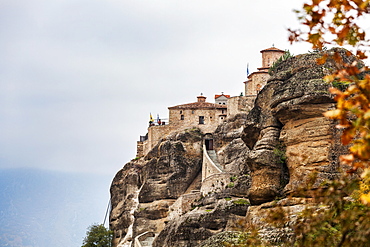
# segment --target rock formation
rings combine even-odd
[[[110,217],[110,227],[115,231],[114,243],[116,246],[120,242],[131,243],[134,237],[144,232],[149,231],[160,232],[163,228],[167,220],[169,206],[173,204],[178,197],[183,194],[189,189],[200,189],[200,182],[196,178],[201,172],[202,157],[201,152],[201,145],[202,137],[200,131],[196,129],[173,134],[162,140],[151,150],[147,156],[127,163],[116,175],[112,183],[111,190],[111,201],[112,209]]]
[[[110,226],[114,233],[114,246],[140,246],[136,241],[158,247],[169,246],[221,246],[223,239],[235,239],[235,231],[238,227],[254,226],[259,228],[261,237],[273,243],[289,239],[292,233],[289,228],[264,227],[264,220],[269,210],[279,204],[290,213],[292,221],[296,215],[309,202],[309,198],[300,198],[298,191],[315,172],[317,178],[314,187],[326,180],[338,177],[338,157],[346,151],[339,143],[339,133],[334,127],[335,123],[323,117],[322,113],[334,107],[333,97],[328,93],[329,85],[323,81],[322,77],[329,74],[337,65],[330,59],[324,64],[320,65],[315,61],[323,54],[311,53],[293,57],[277,65],[267,84],[259,93],[249,114],[238,114],[230,117],[212,133],[218,160],[227,180],[221,180],[216,176],[211,182],[201,181],[203,134],[197,128],[173,133],[160,141],[146,156],[128,163],[116,174],[111,187],[112,208],[110,218]],[[348,62],[355,61],[355,56],[347,56],[346,51],[342,49],[334,49],[327,52],[337,51]],[[219,188],[213,190],[212,186]]]

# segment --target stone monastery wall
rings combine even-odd
[[[252,95],[253,96],[238,96],[232,97],[228,99],[227,104],[228,109],[227,110],[227,117],[229,117],[235,115],[239,113],[248,113],[251,109],[253,105],[253,103],[256,97]]]
[[[204,133],[210,133],[214,131],[218,125],[224,121],[227,113],[227,109],[218,109],[212,108],[214,109],[174,109],[169,111],[170,125],[175,125],[179,128],[188,127],[186,128],[192,127],[196,127],[200,129]],[[200,123],[200,116],[204,117],[203,123]]]
[[[201,192],[203,196],[213,192],[220,192],[222,191],[226,188],[230,188],[234,187],[234,183],[233,182],[236,175],[236,173],[224,172],[222,173],[214,174],[206,178],[206,179],[202,181]]]
[[[138,141],[137,144],[137,157],[141,157],[146,155],[161,139],[166,137],[169,134],[177,130],[178,130],[178,126],[170,125],[158,125],[154,126],[150,126],[148,129],[148,138],[147,140],[142,142]]]
[[[261,51],[262,55],[262,67],[264,68],[268,68],[272,66],[274,62],[278,60],[284,53],[284,51],[278,49],[273,47],[273,48],[268,49]]]
[[[259,91],[263,88],[270,76],[269,75],[267,72],[260,71],[252,74],[251,74],[250,78],[251,79],[246,82],[245,83],[245,91],[246,96],[250,96],[251,95],[256,96]]]
[[[191,210],[191,204],[202,195],[200,191],[196,191],[191,193],[182,195],[176,200],[176,202],[169,207],[169,211],[168,220],[172,220],[178,217]]]

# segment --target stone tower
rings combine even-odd
[[[262,67],[257,69],[259,70],[257,71],[252,73],[248,76],[248,80],[244,82],[245,84],[245,96],[255,96],[265,85],[269,77],[268,70],[276,60],[278,60],[284,53],[284,51],[276,48],[272,47],[261,51],[262,55]]]

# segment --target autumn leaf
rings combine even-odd
[[[366,205],[370,204],[370,193],[366,194],[362,194],[360,198],[361,202]]]
[[[348,128],[344,129],[342,134],[341,139],[343,145],[348,145],[353,139],[355,135],[355,131],[351,128]]]
[[[340,109],[333,109],[335,110],[330,110],[326,112],[323,113],[324,116],[328,118],[335,119],[339,118],[341,116],[342,112]]]
[[[317,59],[317,63],[320,65],[324,64],[326,61],[328,56],[329,55],[325,54],[323,56]]]
[[[346,164],[350,164],[354,161],[354,157],[353,154],[350,154],[346,155],[342,155],[340,156],[340,160],[341,162]]]
[[[321,41],[322,36],[321,35],[320,33],[314,33],[309,35],[308,40],[313,44],[315,48],[321,49],[323,45]]]

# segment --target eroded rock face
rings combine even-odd
[[[151,155],[143,169],[143,177],[145,178],[143,187],[140,192],[139,201],[144,203],[164,199],[175,199],[184,193],[194,179],[201,170],[201,153],[199,152],[193,153],[185,150],[185,145],[180,141],[172,141],[168,140],[159,144],[156,151],[152,150]],[[198,140],[200,143],[201,139]]]
[[[270,201],[284,193],[294,193],[298,188],[306,183],[308,178],[315,172],[318,177],[316,185],[318,185],[326,179],[332,179],[338,176],[337,169],[339,155],[345,151],[340,145],[338,132],[334,129],[334,122],[323,117],[323,113],[335,106],[333,98],[328,92],[329,84],[324,82],[322,78],[326,75],[330,74],[337,65],[331,60],[319,66],[316,61],[322,54],[305,54],[291,58],[277,66],[275,74],[269,80],[267,84],[258,95],[254,106],[247,118],[247,123],[244,129],[242,138],[251,150],[247,162],[251,170],[252,184],[249,195],[252,204],[259,204]],[[348,62],[354,62],[355,56],[347,57],[345,50],[341,49],[334,49]],[[329,49],[329,53],[334,51]]]
[[[114,242],[115,246],[125,243],[128,247],[132,242],[134,237],[144,232],[149,231],[160,232],[164,227],[168,213],[169,206],[173,204],[176,199],[185,192],[195,179],[201,170],[202,156],[201,150],[202,136],[199,130],[192,130],[173,134],[166,139],[162,140],[146,157],[127,163],[121,171],[119,171],[113,181],[111,188],[111,201],[112,207],[110,219],[110,226],[115,235]]]
[[[227,228],[226,231],[219,233],[202,242],[202,243],[196,247],[218,247],[225,246],[225,242],[229,244],[234,244],[238,246],[242,243],[246,244],[247,246],[261,246],[261,244],[254,244],[252,239],[257,237],[256,234],[258,234],[258,240],[261,240],[265,243],[269,243],[265,246],[286,246],[283,243],[291,243],[294,238],[294,231],[291,227],[296,224],[301,214],[306,208],[308,205],[315,206],[314,202],[312,198],[292,198],[285,198],[278,201],[267,202],[257,206],[249,206],[246,217],[239,218],[240,224],[232,228]],[[243,242],[249,238],[251,240],[249,245]],[[273,221],[273,217],[278,217],[280,221]],[[259,232],[251,232],[252,228]],[[247,236],[246,234],[251,234],[251,236]]]
[[[249,174],[249,168],[246,164],[245,160],[249,152],[248,148],[241,138],[244,126],[247,120],[247,116],[244,112],[243,114],[238,114],[230,118],[224,123],[218,126],[213,135],[215,140],[215,148],[217,152],[218,160],[221,166],[228,172],[233,172],[243,174]]]
[[[334,107],[333,97],[328,93],[329,85],[321,79],[338,66],[330,60],[319,66],[315,61],[321,54],[314,53],[296,56],[279,64],[265,87],[260,91],[250,112],[235,115],[219,126],[212,135],[219,164],[230,175],[229,182],[219,191],[207,194],[202,198],[191,200],[189,194],[198,195],[201,186],[202,144],[203,134],[196,130],[184,131],[172,134],[158,143],[145,157],[128,163],[117,174],[111,186],[112,206],[110,223],[115,235],[115,246],[129,246],[135,236],[148,231],[157,234],[152,245],[157,247],[168,246],[222,246],[224,239],[238,240],[238,234],[231,233],[235,228],[240,220],[246,222],[244,226],[249,225],[259,228],[262,238],[272,243],[284,242],[292,236],[293,232],[289,227],[274,228],[267,224],[265,219],[276,206],[281,206],[286,212],[290,212],[288,226],[311,200],[299,197],[299,188],[304,187],[312,174],[316,174],[316,182],[313,187],[319,186],[324,180],[338,177],[338,157],[347,150],[340,145],[338,130],[334,128],[335,123],[323,117],[322,113]],[[353,62],[355,57],[347,55],[345,50],[335,49],[349,63]],[[180,202],[179,197],[184,194],[189,196],[182,198],[190,204],[183,208],[174,208]],[[169,212],[172,208],[171,217]]]
[[[227,200],[223,198],[219,198],[215,195],[211,195],[205,198],[204,198],[194,205],[194,209],[181,217],[177,220],[174,220],[168,223],[163,231],[158,236],[153,243],[153,247],[172,246],[186,247],[189,246],[196,246],[206,239],[225,230],[230,220],[235,220],[234,216],[241,215],[239,216],[244,216],[249,205],[249,201],[240,199],[234,199],[228,198]]]
[[[237,175],[230,175],[230,184],[224,184],[224,189],[217,194],[212,194],[199,201],[187,208],[197,208],[188,213],[178,210],[183,213],[168,223],[171,207],[180,196],[200,189],[203,135],[197,130],[174,133],[164,139],[150,151],[146,157],[130,162],[117,174],[112,186],[112,202],[111,225],[116,237],[115,242],[116,246],[131,245],[135,237],[147,231],[159,234],[154,243],[158,246],[194,246],[203,240],[225,229],[232,217],[238,214],[245,215],[246,207],[250,202],[240,197],[246,197],[252,178],[248,175],[249,169],[245,164],[245,158],[250,151],[240,137],[246,120],[246,114],[240,114],[220,126],[213,136],[220,163],[228,173]],[[132,183],[131,196],[126,196],[128,188],[124,187]],[[243,200],[241,204],[232,202],[239,199]],[[131,176],[138,178],[131,183]]]
[[[141,178],[140,174],[141,172],[142,166],[140,161],[126,163],[124,168],[119,171],[114,178],[110,188],[111,194],[111,204],[112,208],[110,214],[110,227],[114,232],[113,244],[116,246],[123,238],[132,239],[132,229],[130,229],[130,225],[132,225],[134,220],[133,214],[138,204],[137,200],[138,195],[138,191],[141,185]]]

